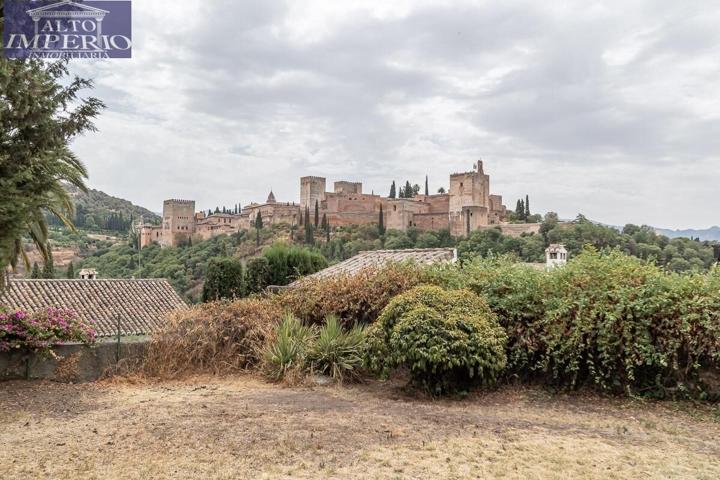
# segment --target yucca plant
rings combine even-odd
[[[325,319],[325,323],[321,328],[315,341],[310,345],[306,359],[312,372],[328,375],[341,382],[346,378],[356,378],[359,374],[358,370],[362,363],[362,352],[361,347],[365,334],[365,329],[357,325],[350,329],[344,329],[336,316],[328,315]]]
[[[268,344],[265,353],[265,369],[268,376],[275,380],[281,380],[291,369],[304,368],[306,352],[315,334],[312,328],[304,325],[292,313],[286,313],[278,327],[275,339]]]

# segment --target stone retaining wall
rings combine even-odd
[[[96,380],[110,370],[125,368],[142,359],[148,344],[147,340],[121,342],[118,346],[117,342],[103,342],[90,346],[79,344],[68,344],[58,345],[52,348],[53,354],[47,354],[43,355],[19,351],[5,352],[0,352],[0,380],[23,379],[46,379],[64,382],[83,382]]]

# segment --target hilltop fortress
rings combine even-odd
[[[429,231],[447,229],[455,236],[465,236],[476,230],[499,225],[504,233],[515,234],[537,231],[538,224],[506,224],[506,208],[502,203],[502,196],[490,193],[490,176],[484,173],[482,161],[478,161],[469,172],[450,174],[449,193],[426,195],[419,194],[412,198],[390,198],[362,192],[362,182],[336,181],[332,192],[327,191],[327,183],[325,177],[309,176],[300,178],[300,202],[277,202],[272,190],[264,204],[252,203],[242,208],[240,214],[218,213],[207,215],[203,212],[196,212],[194,200],[164,200],[162,225],[143,224],[139,226],[141,248],[154,242],[164,246],[178,246],[193,238],[204,240],[218,235],[232,233],[252,227],[259,213],[265,225],[284,223],[293,226],[298,224],[302,213],[309,209],[313,214],[317,203],[321,218],[325,214],[331,227],[368,224],[378,224],[381,207],[386,228],[404,231],[411,227]]]

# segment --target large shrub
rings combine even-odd
[[[659,394],[680,391],[686,392],[690,381],[697,390],[702,387],[696,382],[702,369],[717,365],[720,342],[720,302],[717,296],[720,290],[715,276],[686,276],[664,272],[655,266],[616,251],[605,254],[587,250],[563,268],[554,270],[549,278],[548,295],[544,320],[536,326],[536,336],[546,349],[537,366],[551,375],[556,382],[570,386],[593,384],[604,390]]]
[[[245,290],[244,275],[242,263],[238,259],[220,257],[211,259],[209,263],[203,289],[202,298],[204,302],[213,301],[224,299],[232,299],[244,297]]]
[[[247,298],[231,302],[215,302],[196,305],[188,309],[175,311],[166,320],[161,329],[154,333],[149,347],[144,366],[145,372],[151,376],[172,377],[188,373],[227,373],[258,366],[262,359],[263,349],[268,339],[272,337],[275,326],[282,316],[282,309],[271,299]]]
[[[319,252],[302,247],[279,242],[277,242],[263,251],[263,256],[268,262],[270,275],[269,280],[271,285],[286,285],[299,277],[311,274],[327,267],[327,262],[324,256]]]
[[[268,260],[264,257],[256,257],[249,260],[246,267],[246,285],[247,293],[259,293],[265,290],[265,288],[271,284],[271,272]]]
[[[492,256],[488,258],[475,258],[460,264],[445,264],[432,267],[426,274],[428,282],[448,288],[467,288],[486,300],[491,310],[496,314],[501,325],[505,328],[508,338],[507,348],[508,364],[507,369],[509,373],[527,378],[535,366],[543,347],[537,334],[538,323],[543,321],[545,313],[545,300],[550,294],[548,290],[548,275],[545,270],[519,263],[511,256]]]
[[[31,313],[20,310],[8,311],[0,309],[0,352],[22,349],[38,352],[46,352],[55,344],[66,342],[78,342],[91,345],[96,339],[96,331],[93,326],[80,320],[73,310],[59,308],[50,308]]]
[[[342,275],[318,279],[307,279],[281,294],[279,300],[282,305],[308,324],[321,324],[328,315],[335,315],[345,327],[373,322],[392,297],[413,287],[421,282],[423,271],[421,267],[408,263],[397,263],[378,268],[369,268],[352,275]]]
[[[436,286],[420,286],[397,296],[386,306],[376,323],[369,328],[366,343],[366,365],[373,370],[386,376],[393,367],[405,367],[409,369],[413,384],[436,394],[465,389],[475,384],[493,383],[506,364],[505,344],[507,336],[484,300],[468,290],[445,290]]]

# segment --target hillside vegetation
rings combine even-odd
[[[78,229],[90,231],[110,231],[127,234],[133,222],[138,222],[140,218],[149,223],[159,223],[161,219],[159,215],[145,208],[135,205],[127,200],[109,195],[94,188],[84,192],[71,185],[64,186],[72,197],[75,208],[74,224]],[[62,222],[54,216],[48,216],[49,225],[62,226]]]
[[[547,214],[539,234],[514,238],[504,235],[496,228],[473,232],[469,238],[452,237],[448,231],[424,232],[412,228],[405,232],[389,230],[382,237],[374,224],[333,229],[329,237],[321,234],[312,237],[312,244],[305,243],[305,237],[298,228],[292,233],[287,225],[277,225],[262,229],[260,247],[256,245],[256,230],[245,231],[200,242],[193,242],[188,246],[162,249],[155,244],[139,252],[125,241],[115,245],[95,243],[89,257],[84,260],[82,266],[97,268],[103,278],[155,277],[167,278],[179,292],[194,301],[199,299],[201,287],[209,260],[214,257],[232,257],[243,260],[259,255],[263,249],[278,240],[294,242],[321,253],[331,264],[351,257],[364,250],[418,248],[456,247],[462,261],[494,254],[510,254],[520,261],[534,263],[544,262],[544,251],[549,243],[564,243],[572,256],[578,255],[586,244],[599,250],[614,248],[674,272],[704,272],[716,262],[719,251],[717,244],[681,238],[672,239],[656,234],[651,227],[628,225],[621,231],[591,222],[581,216],[571,225],[560,224],[555,214]]]

